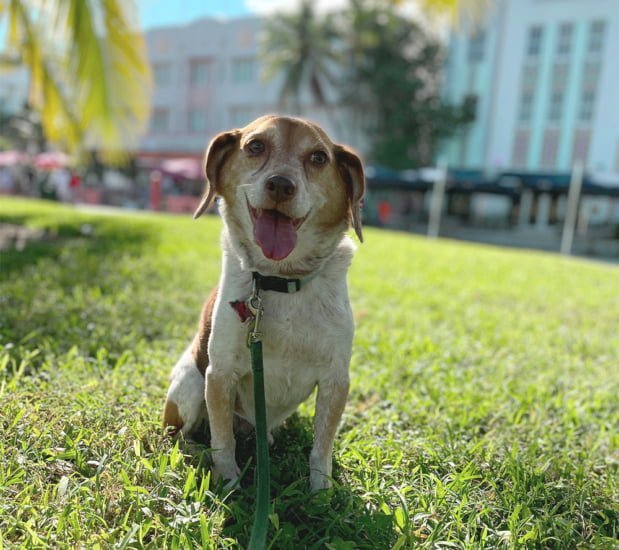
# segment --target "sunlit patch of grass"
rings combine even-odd
[[[368,229],[349,279],[357,326],[352,366],[352,389],[334,454],[335,487],[327,493],[309,494],[307,457],[312,439],[310,402],[278,432],[272,451],[272,503],[270,535],[274,548],[345,548],[616,547],[619,521],[617,490],[619,405],[619,270],[615,267],[535,253],[440,241]],[[239,442],[238,455],[247,472],[241,491],[228,495],[209,478],[207,437],[197,442],[172,441],[161,434],[160,415],[169,369],[195,330],[200,303],[219,276],[219,221],[213,217],[197,222],[183,218],[142,214],[103,216],[42,203],[2,199],[0,219],[45,228],[57,238],[28,245],[23,252],[3,252],[0,261],[0,542],[9,547],[234,547],[247,545],[254,510],[252,440]]]

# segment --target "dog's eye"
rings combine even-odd
[[[255,139],[248,143],[246,147],[250,154],[253,155],[258,155],[264,152],[265,150],[265,145],[263,141],[256,139]]]
[[[312,153],[310,160],[313,164],[318,165],[325,165],[328,159],[327,154],[323,151],[318,150]]]

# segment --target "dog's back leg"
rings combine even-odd
[[[186,437],[198,428],[207,415],[204,393],[204,386],[205,382],[203,373],[199,370],[192,352],[192,345],[183,354],[173,369],[171,376],[171,382],[164,405],[163,422],[164,427],[169,427],[172,433],[182,432]]]
[[[208,351],[208,343],[211,331],[213,310],[217,294],[217,286],[211,293],[202,310],[199,329],[194,341],[184,352],[172,371],[171,382],[164,407],[163,418],[163,424],[165,428],[169,427],[172,434],[180,431],[186,436],[196,430],[207,417],[207,412],[205,400],[205,371],[209,364]]]

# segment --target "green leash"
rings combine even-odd
[[[254,280],[253,292],[247,303],[254,317],[249,326],[248,343],[250,350],[253,381],[255,416],[257,490],[255,515],[248,550],[263,550],[266,546],[266,538],[268,527],[270,488],[269,458],[264,385],[264,379],[262,345],[262,335],[259,331],[259,326],[263,311],[262,303],[257,282]]]
[[[262,345],[262,335],[259,331],[261,319],[264,311],[260,294],[261,290],[285,293],[294,293],[299,291],[320,273],[321,269],[302,279],[289,279],[273,276],[264,276],[257,272],[252,272],[252,294],[246,301],[230,303],[233,307],[240,304],[245,304],[251,314],[248,332],[247,344],[250,349],[254,394],[255,414],[257,491],[255,516],[248,550],[263,550],[266,546],[266,538],[268,527],[270,488],[269,457],[266,421],[266,415]]]

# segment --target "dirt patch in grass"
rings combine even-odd
[[[45,229],[28,227],[29,226],[6,223],[0,223],[0,251],[13,250],[21,251],[29,244],[33,242],[48,241],[58,238]]]

